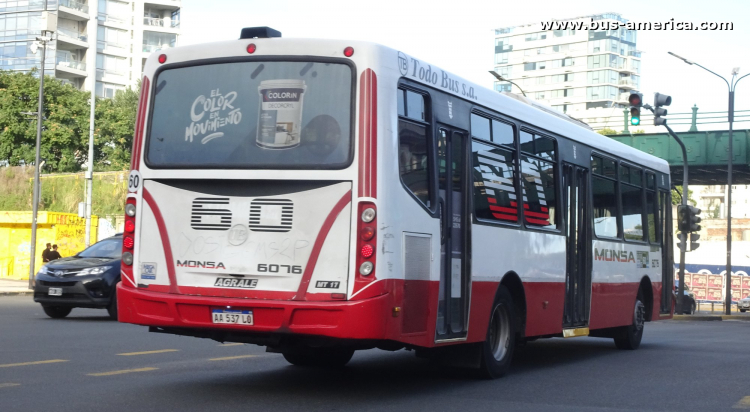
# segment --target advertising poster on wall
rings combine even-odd
[[[742,277],[735,274],[734,273],[731,279],[731,287],[733,290],[736,289],[738,290],[741,289]]]
[[[742,298],[741,295],[741,291],[739,288],[735,288],[733,287],[731,291],[732,299],[733,302],[737,302],[738,301]]]
[[[701,287],[703,288],[692,289],[694,293],[696,301],[703,301],[707,300],[707,291],[705,287]]]
[[[708,301],[721,302],[723,301],[723,296],[722,289],[721,287],[715,288],[717,287],[708,287],[707,290],[707,296],[706,300]]]
[[[742,284],[741,293],[741,298],[743,299],[749,296],[750,296],[750,276],[743,276],[741,279],[741,286]]]
[[[721,275],[710,274],[712,275],[707,275],[707,287],[710,288],[722,288],[723,284],[723,278],[725,278]]]
[[[685,276],[685,285],[690,288],[692,289],[692,278],[694,274],[688,273],[686,273]]]

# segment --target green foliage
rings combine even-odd
[[[78,172],[87,161],[90,111],[90,92],[81,91],[56,79],[45,76],[44,95],[44,128],[40,147],[41,157],[46,161],[43,172]],[[33,164],[35,158],[36,116],[23,115],[22,112],[37,112],[39,80],[31,73],[0,71],[0,160],[7,161],[11,166]],[[94,170],[125,170],[129,162],[139,92],[128,89],[117,94],[114,99],[97,99],[94,141]]]
[[[682,204],[682,186],[677,186],[671,190],[672,204],[674,205],[678,205]],[[692,200],[693,195],[693,191],[688,188],[688,203],[694,206],[698,203],[693,199]]]
[[[78,203],[85,201],[85,180],[83,172],[78,174],[51,175],[43,176],[41,180],[42,192],[41,190],[40,210],[57,212],[72,213],[78,213]],[[121,172],[95,173],[93,179],[92,202],[92,214],[102,216],[122,214],[127,192],[127,172]],[[0,169],[0,187],[4,191],[0,196],[0,211],[27,211],[32,209],[33,167],[9,167]]]
[[[604,128],[597,131],[596,132],[602,135],[617,135],[620,133],[615,130],[610,128]]]
[[[638,129],[634,131],[631,131],[631,134],[645,134],[645,130],[643,129]]]

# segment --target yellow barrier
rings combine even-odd
[[[2,211],[0,215],[0,278],[13,279],[28,279],[29,271],[32,212]],[[69,213],[45,212],[38,212],[37,229],[35,267],[37,271],[43,264],[41,257],[47,243],[58,244],[58,251],[62,257],[71,256],[85,249],[85,219]],[[92,244],[97,238],[98,216],[92,216],[91,229]]]

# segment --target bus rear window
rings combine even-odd
[[[344,168],[350,164],[352,155],[351,109],[352,103],[352,70],[347,64],[278,61],[268,62],[253,61],[211,64],[163,70],[154,81],[155,91],[147,145],[146,160],[150,168],[217,168],[246,169],[255,168],[278,169],[331,169]]]

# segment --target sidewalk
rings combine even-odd
[[[0,296],[15,295],[32,295],[33,291],[28,288],[28,280],[22,280],[0,279]]]
[[[713,312],[709,311],[697,311],[692,315],[679,315],[675,314],[673,317],[674,320],[697,321],[721,321],[725,320],[740,321],[750,321],[750,313],[742,313],[736,310],[732,310],[732,315],[725,315],[723,311],[717,311]]]

